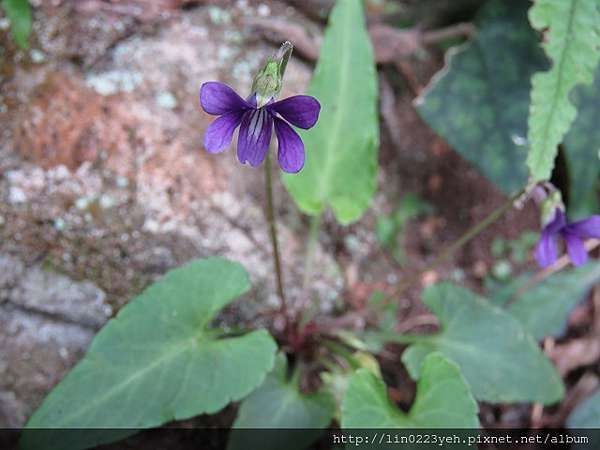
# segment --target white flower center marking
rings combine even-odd
[[[261,108],[252,114],[249,126],[249,133],[250,141],[255,144],[257,142],[263,127],[265,119],[266,112],[267,111]]]

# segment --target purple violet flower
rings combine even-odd
[[[286,172],[297,173],[303,168],[305,159],[304,145],[300,137],[289,124],[304,129],[309,129],[317,123],[321,105],[314,97],[306,95],[293,96],[276,102],[270,101],[263,106],[257,107],[256,95],[252,95],[247,101],[242,98],[230,87],[220,82],[207,82],[202,85],[200,92],[200,103],[206,113],[219,116],[207,129],[204,138],[204,147],[211,153],[219,153],[226,149],[231,142],[235,128],[240,127],[237,146],[237,155],[240,162],[256,167],[262,163],[266,156],[271,139],[273,124],[278,141],[278,159],[280,167]]]
[[[536,258],[540,267],[546,267],[552,265],[557,259],[557,237],[559,236],[563,238],[566,244],[567,251],[572,262],[576,266],[584,265],[588,257],[584,244],[584,239],[595,238],[600,238],[600,215],[594,215],[586,219],[568,224],[565,212],[560,208],[556,208],[553,219],[543,228],[541,236],[536,249]]]

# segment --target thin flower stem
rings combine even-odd
[[[507,211],[511,209],[516,201],[520,199],[522,195],[527,191],[525,187],[499,207],[492,212],[480,222],[476,224],[468,230],[457,240],[446,248],[424,269],[419,272],[415,277],[411,277],[397,285],[396,289],[384,299],[383,304],[388,303],[396,297],[404,292],[420,279],[421,275],[436,268],[462,247],[503,216]]]
[[[277,292],[280,299],[280,312],[285,321],[285,330],[287,331],[289,327],[288,307],[285,294],[283,276],[280,257],[277,234],[277,229],[275,217],[274,206],[272,183],[272,179],[271,160],[270,153],[267,153],[265,164],[265,173],[266,195],[267,199],[266,212],[272,247],[273,258],[276,275]]]
[[[468,38],[472,36],[476,28],[470,23],[459,23],[454,25],[443,28],[427,31],[423,33],[422,40],[425,45],[434,45],[448,39],[459,37]]]
[[[303,284],[303,292],[307,295],[308,287],[312,273],[313,260],[315,248],[319,238],[321,222],[321,214],[311,217],[310,222],[308,238],[306,250],[304,271]]]

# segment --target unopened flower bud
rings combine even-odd
[[[560,191],[554,190],[549,192],[547,196],[541,204],[541,210],[540,208],[542,226],[545,226],[552,222],[555,218],[557,210],[564,212],[565,208]]]
[[[263,67],[256,76],[253,82],[252,89],[252,94],[256,96],[257,107],[259,108],[267,104],[271,101],[277,98],[282,88],[282,82],[286,67],[293,50],[293,46],[288,40],[282,44],[280,48],[275,54],[268,58]]]

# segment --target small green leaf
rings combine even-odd
[[[597,429],[600,428],[600,391],[597,391],[595,394],[585,400],[575,408],[575,409],[570,415],[567,421],[568,427],[574,429],[593,428]]]
[[[376,227],[376,236],[379,243],[382,247],[390,251],[398,263],[404,263],[405,257],[403,246],[400,242],[406,226],[409,221],[425,214],[430,214],[433,210],[432,206],[418,197],[417,195],[408,193],[404,196],[395,210],[391,215],[382,215],[377,218]]]
[[[322,107],[318,123],[314,128],[301,134],[306,148],[306,165],[300,173],[293,175],[284,175],[283,180],[289,192],[302,211],[311,215],[319,215],[330,205],[337,220],[343,224],[348,224],[359,219],[369,205],[376,188],[377,160],[379,137],[377,102],[377,81],[372,48],[365,28],[362,0],[338,0],[331,14],[321,49],[320,57],[308,92],[319,100]]]
[[[559,145],[576,117],[577,111],[570,98],[573,88],[579,84],[591,84],[600,56],[598,49],[600,45],[600,13],[597,0],[536,0],[529,12],[529,19],[534,28],[545,33],[545,41],[543,47],[553,63],[549,71],[535,74],[532,79],[531,101],[528,125],[529,150],[527,163],[534,181],[550,179]]]
[[[300,392],[296,380],[288,379],[286,358],[283,354],[279,354],[276,361],[275,367],[261,386],[242,402],[230,436],[228,450],[255,448],[278,450],[284,448],[292,450],[301,450],[307,447],[320,436],[319,430],[328,426],[331,421],[335,411],[335,402],[332,396],[327,392],[319,392],[311,394],[304,394]],[[245,428],[255,429],[260,428],[266,428],[274,430],[269,435],[269,439],[265,441],[264,436],[258,436],[254,433],[244,433]],[[294,432],[295,428],[300,429],[298,433]]]
[[[396,221],[394,216],[381,216],[377,218],[375,234],[378,241],[381,246],[388,249],[393,249],[396,243],[396,239],[400,228],[400,226]]]
[[[513,261],[518,264],[522,264],[526,262],[528,258],[531,254],[531,250],[535,247],[539,239],[539,232],[535,231],[524,231],[518,238],[509,242],[510,252],[510,256]]]
[[[507,259],[503,259],[498,261],[493,265],[492,270],[492,274],[496,279],[501,280],[506,280],[512,275],[513,269],[512,264]]]
[[[342,404],[342,428],[479,428],[479,422],[477,416],[478,407],[457,365],[447,359],[439,353],[431,353],[424,359],[417,387],[416,399],[408,414],[401,411],[388,399],[385,383],[367,369],[358,369],[351,379]]]
[[[471,42],[460,48],[449,51],[446,68],[435,77],[431,87],[416,102],[418,112],[424,120],[458,152],[504,192],[510,194],[520,189],[527,181],[527,168],[525,164],[527,149],[526,139],[528,102],[530,87],[529,81],[533,73],[546,67],[547,61],[537,43],[536,34],[529,25],[526,14],[528,3],[518,0],[492,0],[484,6],[476,21],[478,30]]]
[[[553,275],[532,288],[526,291],[509,306],[508,310],[534,338],[539,340],[546,336],[558,336],[564,331],[567,318],[572,309],[582,300],[585,295],[600,279],[600,262],[594,262],[579,268]]]
[[[32,17],[31,8],[28,0],[2,0],[2,6],[11,23],[11,33],[16,43],[23,49],[28,48],[28,39],[32,26]]]
[[[499,258],[504,256],[506,252],[507,246],[507,241],[500,237],[496,237],[492,242],[491,247],[491,252],[493,257],[495,258]]]
[[[153,427],[174,420],[184,419],[203,413],[215,413],[231,402],[244,397],[261,384],[273,366],[276,349],[274,341],[266,331],[260,330],[236,337],[219,337],[219,331],[208,326],[217,312],[249,289],[248,275],[241,265],[219,258],[211,258],[193,262],[171,271],[123,308],[97,335],[84,358],[49,395],[27,424],[27,428],[82,428],[76,440],[68,443],[55,438],[62,436],[58,429],[53,442],[52,430],[24,432],[21,443],[23,449],[81,449],[107,442],[133,433],[132,429]],[[130,428],[117,435],[95,432],[89,428]]]
[[[422,361],[427,354],[438,351],[458,364],[472,391],[477,399],[494,403],[529,402],[553,403],[563,398],[564,388],[559,375],[533,339],[510,314],[494,306],[488,301],[467,290],[444,282],[427,289],[423,296],[425,303],[439,319],[442,331],[430,336],[420,336],[418,342],[410,346],[403,355],[402,359],[412,377],[418,379]],[[402,336],[398,336],[397,340],[405,342]]]

